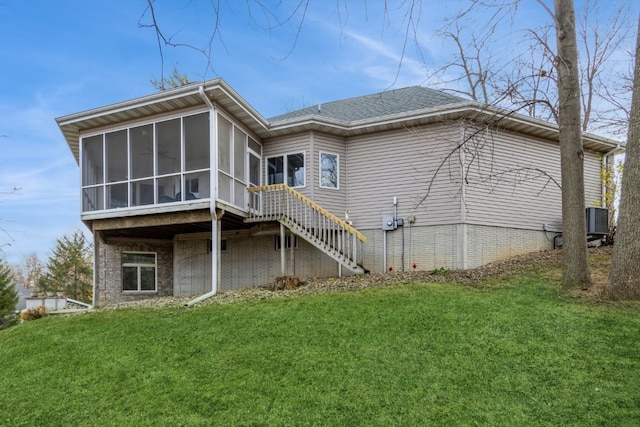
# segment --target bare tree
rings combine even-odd
[[[445,41],[450,43],[452,54],[451,62],[437,69],[431,76],[431,81],[439,81],[444,90],[467,96],[472,99],[509,109],[519,109],[530,116],[557,123],[558,97],[557,88],[555,28],[553,24],[519,30],[513,26],[513,17],[517,12],[521,0],[505,0],[483,1],[471,0],[471,5],[453,16],[438,33]],[[579,55],[583,131],[596,130],[619,135],[621,122],[625,122],[624,118],[630,85],[624,85],[628,81],[616,65],[620,61],[611,61],[613,55],[617,54],[629,36],[629,5],[621,1],[607,20],[602,15],[599,0],[585,0],[576,26]],[[507,55],[495,49],[505,38],[514,39],[514,49]],[[478,15],[488,15],[487,22],[478,26]],[[538,1],[544,9],[551,11],[544,1]],[[519,36],[522,31],[526,36]]]
[[[38,283],[42,275],[45,273],[46,267],[45,263],[39,259],[38,255],[34,252],[24,257],[23,262],[21,266],[13,266],[12,269],[13,275],[15,282],[31,290],[37,289]]]
[[[613,69],[606,67],[614,54],[619,51],[621,45],[629,36],[629,27],[628,23],[629,7],[619,7],[607,23],[603,23],[600,18],[601,12],[600,3],[596,0],[583,2],[583,10],[577,21],[576,30],[582,53],[580,71],[580,75],[583,89],[582,96],[582,130],[587,131],[595,127],[602,129],[615,125],[615,118],[601,112],[599,114],[594,104],[596,100],[610,102],[619,102],[606,96],[608,88],[618,88],[625,83],[611,78]],[[628,96],[623,97],[628,101]],[[607,7],[611,6],[607,2]]]
[[[504,34],[496,23],[506,23],[510,11],[514,14],[520,2],[516,0],[508,2],[503,1],[483,2],[472,0],[471,6],[458,13],[440,34],[451,41],[454,53],[454,61],[438,70],[438,76],[449,76],[454,69],[459,73],[443,81],[458,86],[448,90],[486,103],[524,112],[532,116],[555,122],[559,124],[563,197],[563,238],[566,254],[563,282],[566,287],[587,287],[590,281],[587,253],[584,211],[583,154],[580,131],[592,128],[608,129],[612,133],[616,132],[615,123],[619,114],[612,108],[601,108],[603,101],[616,106],[613,93],[620,94],[620,81],[613,82],[606,77],[611,74],[610,59],[619,50],[628,33],[628,7],[619,7],[605,26],[600,23],[599,0],[587,0],[577,28],[575,22],[575,13],[572,0],[554,0],[555,12],[542,0],[537,1],[552,17],[553,25],[527,29],[530,42],[528,48],[514,58],[515,67],[506,66],[504,60],[489,48]],[[473,31],[461,32],[468,26],[477,7],[484,13],[492,9],[487,24],[476,35]],[[583,52],[584,59],[579,63],[578,50]],[[459,20],[466,20],[465,26]]]
[[[639,219],[640,205],[640,194],[637,189],[640,185],[640,21],[639,19],[635,56],[635,62],[631,112],[626,149],[626,157],[622,179],[619,209],[618,228],[613,252],[610,279],[606,292],[609,297],[616,299],[640,299],[640,249],[640,223]]]

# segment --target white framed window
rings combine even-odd
[[[276,184],[280,184],[284,183],[291,187],[305,187],[305,156],[303,151],[299,153],[288,154],[276,156],[267,157],[267,182],[269,185]]]
[[[319,153],[319,186],[323,188],[339,189],[339,155],[334,153],[322,152]]]
[[[123,292],[154,292],[157,290],[156,281],[156,253],[138,252],[122,252],[122,288]]]

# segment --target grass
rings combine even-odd
[[[357,292],[190,308],[104,311],[66,318],[48,317],[0,332],[0,425],[200,426],[213,425],[381,426],[402,425],[518,425],[553,426],[640,425],[640,304],[595,304],[565,297],[549,280],[530,272],[495,285],[473,288],[441,284],[425,284],[375,288]]]

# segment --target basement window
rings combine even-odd
[[[287,250],[291,248],[291,237],[293,237],[289,234],[285,236],[285,250]],[[275,247],[276,251],[281,249],[280,236],[278,235],[276,236],[275,237]],[[298,238],[294,234],[293,239],[293,246],[296,250],[298,247]]]
[[[156,285],[156,253],[124,252],[122,255],[122,290],[125,292],[154,292],[157,290]]]
[[[220,242],[220,250],[221,252],[225,252],[227,249],[227,240],[225,239],[221,239]],[[211,239],[208,239],[207,242],[207,253],[211,253],[213,249],[213,243]]]

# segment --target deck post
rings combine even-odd
[[[286,274],[286,265],[285,238],[286,238],[285,233],[285,227],[283,223],[280,223],[280,237],[281,271],[281,276],[285,276]]]

